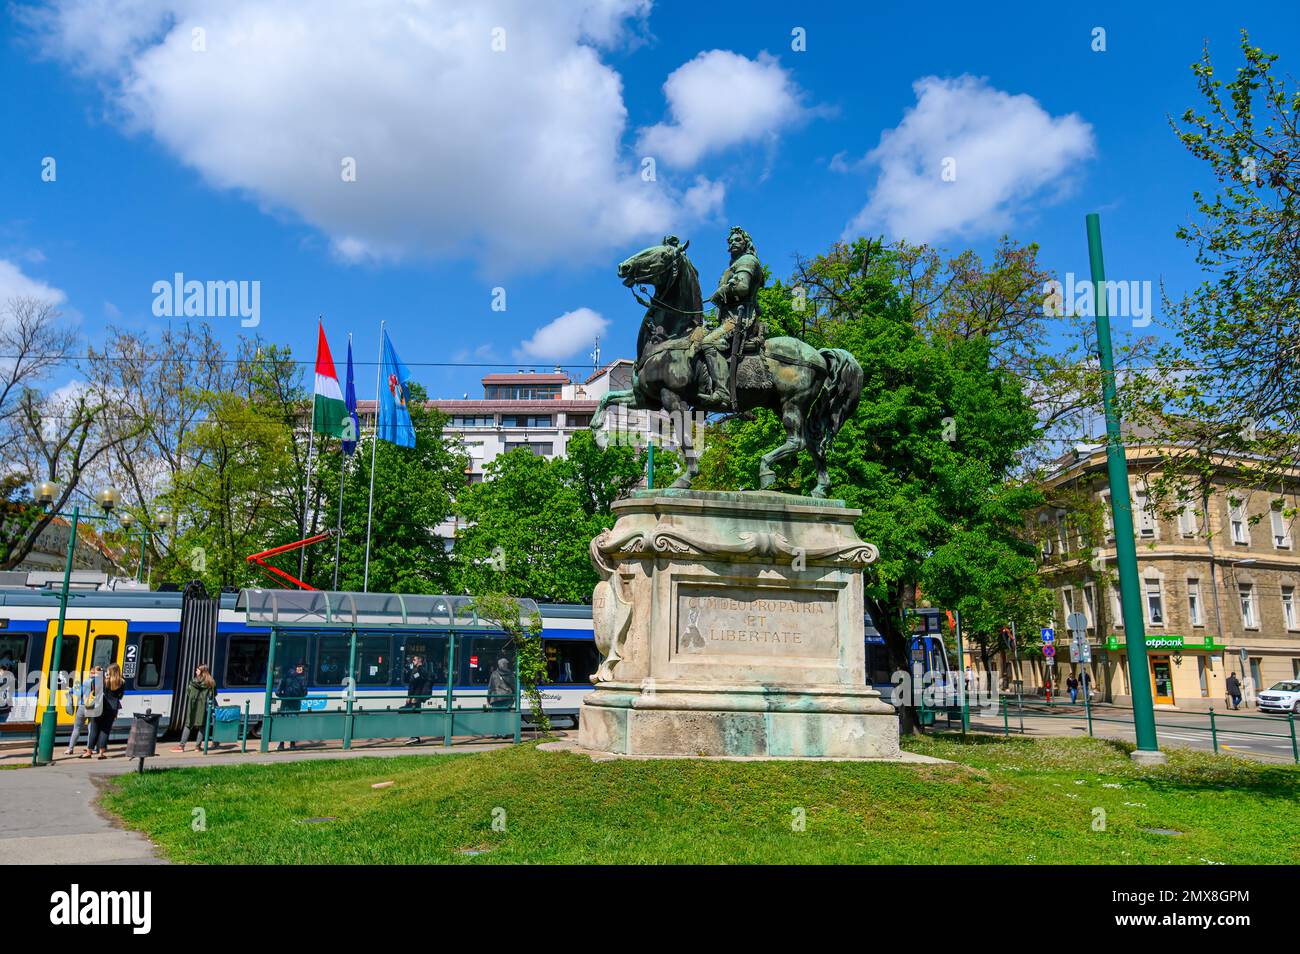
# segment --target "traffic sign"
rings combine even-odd
[[[1050,627],[1045,627],[1041,629],[1042,641],[1045,642],[1052,642],[1054,639],[1054,630]]]
[[[1049,643],[1043,647],[1043,652],[1046,657],[1050,658],[1054,656],[1056,652],[1056,649],[1054,645]]]
[[[1086,632],[1087,626],[1087,619],[1085,614],[1078,612],[1072,612],[1067,618],[1067,627],[1072,633],[1077,634]]]

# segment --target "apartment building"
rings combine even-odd
[[[1152,483],[1173,450],[1155,443],[1130,445],[1126,451],[1138,557],[1138,576],[1153,697],[1157,706],[1194,710],[1223,707],[1227,673],[1236,672],[1249,693],[1300,675],[1300,567],[1292,516],[1298,503],[1295,485],[1242,486],[1241,472],[1225,460],[1202,487],[1173,502],[1156,499]],[[1092,657],[1090,675],[1100,698],[1123,703],[1131,701],[1126,635],[1115,568],[1115,550],[1104,446],[1082,447],[1063,458],[1047,481],[1047,496],[1059,505],[1037,515],[1043,572],[1057,594],[1058,682],[1084,667],[1070,662],[1066,618],[1075,611],[1085,614]],[[1027,666],[1026,684],[1042,685],[1043,665]]]

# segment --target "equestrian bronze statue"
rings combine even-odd
[[[818,471],[813,497],[826,497],[830,485],[826,457],[836,433],[856,409],[863,384],[863,371],[854,357],[843,349],[817,349],[795,337],[765,337],[757,294],[764,284],[763,270],[751,237],[737,226],[727,236],[731,260],[710,300],[717,308],[717,323],[706,324],[698,273],[686,255],[688,244],[671,235],[618,265],[618,275],[646,309],[638,336],[632,388],[607,393],[600,401],[590,423],[597,443],[603,447],[609,442],[603,423],[609,406],[668,411],[684,422],[692,410],[710,413],[739,413],[765,407],[777,413],[786,429],[786,442],[761,457],[760,488],[769,489],[775,481],[774,464],[807,448]],[[686,489],[699,470],[695,454],[687,454],[687,471],[671,486]],[[648,300],[636,294],[636,286],[652,288]]]

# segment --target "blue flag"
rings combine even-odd
[[[357,412],[357,404],[355,391],[351,336],[349,335],[348,343],[345,400],[346,407],[351,423],[350,428],[345,424],[345,429],[353,439],[349,440],[345,438],[342,442],[342,447],[345,455],[352,455],[355,451],[357,442],[355,438],[359,434],[360,424]]]
[[[377,438],[401,446],[414,448],[415,444],[415,434],[408,407],[410,373],[397,355],[385,330],[383,338]]]

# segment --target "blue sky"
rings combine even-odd
[[[571,3],[374,3],[363,21],[355,3],[289,0],[266,7],[247,0],[70,1],[13,5],[4,12],[0,104],[0,296],[33,290],[55,296],[93,342],[111,325],[156,329],[153,284],[181,271],[188,279],[260,281],[260,333],[309,359],[320,314],[341,363],[346,333],[354,332],[362,397],[370,393],[379,320],[386,320],[399,353],[434,397],[479,396],[478,378],[493,367],[441,367],[445,363],[590,370],[591,333],[600,327],[604,359],[630,354],[641,312],[613,274],[615,263],[671,230],[692,240],[691,255],[707,285],[723,270],[727,226],[743,224],[776,275],[788,275],[795,254],[817,254],[858,222],[876,232],[986,252],[1001,233],[1041,244],[1043,263],[1059,272],[1087,273],[1084,213],[1101,211],[1109,277],[1187,288],[1198,279],[1188,250],[1173,237],[1206,173],[1175,141],[1165,118],[1197,103],[1190,66],[1208,40],[1221,72],[1236,66],[1238,29],[1300,72],[1300,13],[1296,4],[1182,4],[1155,11],[1132,4],[997,4],[817,4],[591,0]],[[941,183],[934,163],[954,155],[958,181]],[[213,321],[231,343],[244,329],[231,317]],[[639,176],[646,154],[655,157],[655,182]],[[505,288],[506,311],[493,311],[493,288]],[[56,159],[56,180],[42,181],[44,158]],[[805,30],[806,50],[791,49],[795,28]],[[1092,50],[1096,27],[1105,30],[1105,52]],[[343,181],[346,158],[355,159],[356,181]]]

